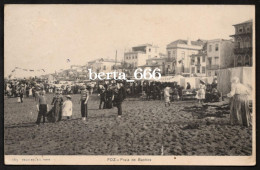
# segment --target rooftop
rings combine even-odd
[[[167,45],[167,47],[169,47],[176,44],[183,44],[187,45],[188,41],[187,40],[179,39],[175,41],[174,41]],[[202,46],[205,42],[202,41],[202,40],[199,40],[195,41],[191,41],[191,45],[200,46]]]
[[[245,21],[241,23],[235,24],[233,26],[244,24],[251,23],[253,22],[253,19],[251,19],[246,21]]]
[[[156,63],[154,64],[147,65],[147,64],[140,66],[138,67],[155,67],[162,66],[162,63],[161,65]]]
[[[128,51],[130,52],[125,52],[125,54],[128,53],[146,53],[143,51]]]
[[[102,58],[98,58],[100,59],[96,59],[88,62],[88,63],[101,62],[115,62],[115,60],[114,59]],[[120,63],[118,60],[117,63]]]
[[[145,47],[150,46],[159,47],[148,43],[145,44],[137,45],[138,46],[133,46],[133,48],[138,47]]]
[[[205,52],[200,51],[198,54],[193,54],[189,57],[202,56],[206,56],[208,54]]]
[[[148,60],[157,60],[168,59],[168,57],[155,57],[147,59]]]

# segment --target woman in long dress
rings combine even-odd
[[[240,82],[239,78],[235,77],[234,77],[231,82],[231,92],[226,96],[230,97],[230,119],[231,125],[237,125],[250,126],[251,122],[251,117],[249,107],[249,101],[248,99],[251,92],[251,90],[246,86],[240,83]]]
[[[67,117],[67,119],[70,119],[72,116],[72,108],[73,104],[72,106],[71,96],[69,95],[66,96],[66,100],[63,104],[62,109],[62,116]]]
[[[60,89],[59,91],[58,89],[55,96],[54,96],[51,104],[54,105],[53,112],[54,115],[53,116],[55,120],[56,121],[60,121],[62,117],[62,109],[63,99],[61,93]]]
[[[170,92],[170,87],[167,86],[164,90],[164,95],[165,103],[165,107],[167,107],[167,105],[170,106],[170,95],[171,97]]]
[[[29,90],[29,97],[32,96],[32,87],[30,85]]]
[[[199,103],[203,103],[205,99],[206,88],[205,83],[204,81],[200,80],[199,90],[198,90],[197,94],[197,98],[199,102]]]

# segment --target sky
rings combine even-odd
[[[208,40],[218,38],[231,39],[230,35],[234,34],[234,29],[233,25],[250,19],[254,19],[255,7],[248,5],[163,5],[5,5],[4,28],[4,73],[7,77],[15,67],[27,69],[43,69],[48,73],[54,73],[56,70],[69,68],[72,65],[85,65],[88,61],[100,58],[115,58],[116,52],[117,51],[118,60],[122,60],[125,51],[129,50],[133,46],[149,43],[159,46],[161,52],[166,54],[166,45],[178,39],[189,39],[193,40],[202,39]]]

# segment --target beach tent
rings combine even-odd
[[[180,75],[176,75],[175,77],[174,75],[174,79],[173,77],[172,82],[177,82],[180,86],[181,83],[181,79],[184,78],[184,77]]]
[[[219,70],[219,72],[217,78],[218,83],[218,87],[217,87],[220,92],[224,95],[225,95],[230,92],[231,88],[231,81],[233,77],[238,77],[240,80],[240,82],[252,88],[252,82],[253,78],[252,76],[253,72],[252,67],[237,67],[233,68]]]

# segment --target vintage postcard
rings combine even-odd
[[[4,145],[5,164],[10,165],[238,165],[256,165],[255,101],[255,5],[249,5],[54,5],[11,5],[5,5],[4,12]]]

